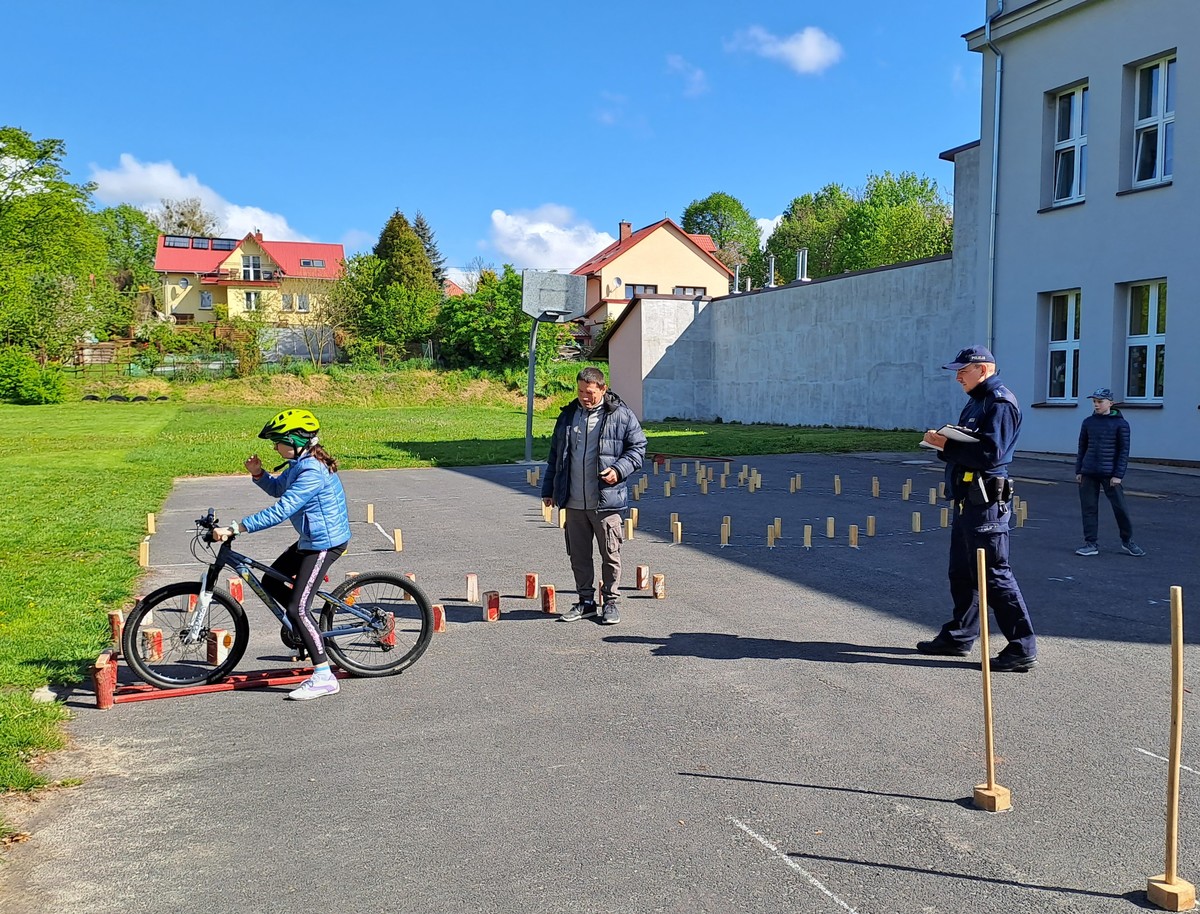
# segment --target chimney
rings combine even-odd
[[[261,243],[263,240],[263,235],[261,230],[256,229],[254,233],[255,240]]]
[[[629,238],[632,234],[631,227],[631,223],[623,221],[619,223],[619,240],[623,241]]]

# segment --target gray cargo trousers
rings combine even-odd
[[[618,589],[621,575],[622,511],[602,511],[567,508],[564,529],[567,550],[580,601],[595,599],[595,574],[592,545],[593,540],[598,544],[601,562],[601,602],[619,597]]]

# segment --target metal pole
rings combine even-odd
[[[533,439],[532,435],[533,421],[534,388],[536,357],[536,342],[539,320],[534,317],[531,331],[528,366],[527,407],[525,444],[525,462],[529,463],[533,461],[532,451],[533,447]]]

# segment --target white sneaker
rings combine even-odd
[[[337,694],[340,690],[340,686],[336,677],[331,672],[323,676],[315,674],[303,682],[300,686],[289,693],[286,698],[299,701],[313,699],[329,695]]]

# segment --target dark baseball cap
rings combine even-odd
[[[1113,401],[1115,398],[1112,390],[1105,387],[1098,388],[1089,395],[1089,399],[1096,400],[1101,400],[1101,399]]]
[[[981,363],[990,363],[995,364],[995,359],[989,349],[980,345],[976,345],[961,350],[952,362],[943,366],[944,369],[956,371],[969,365]]]

